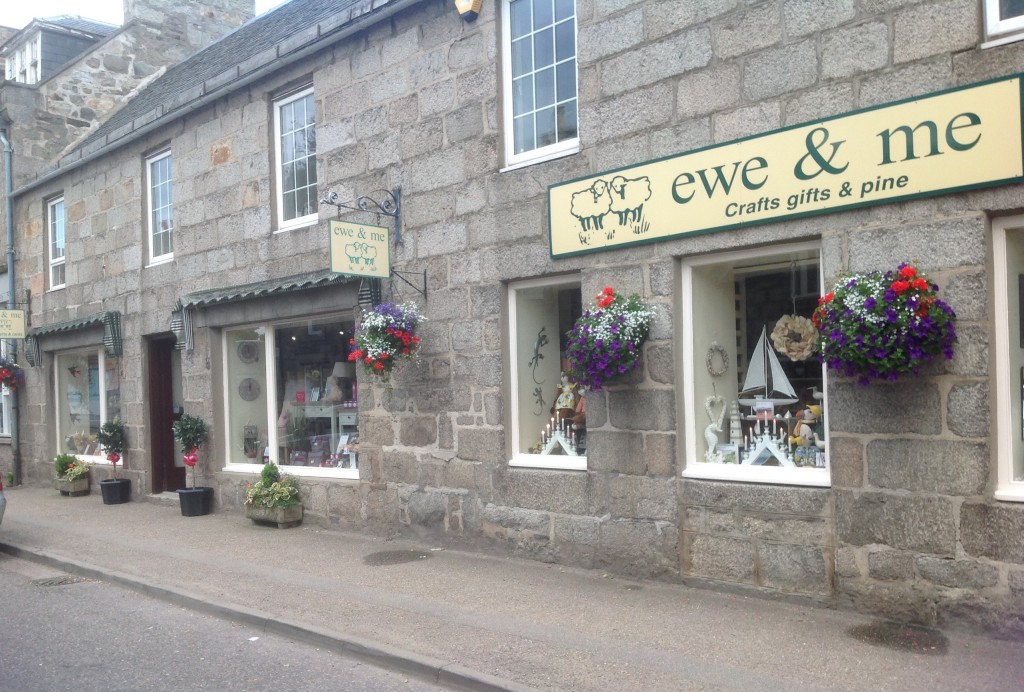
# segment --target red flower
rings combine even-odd
[[[374,365],[374,369],[378,371],[380,371],[384,369],[384,364],[381,362],[376,362]]]
[[[898,280],[891,283],[891,289],[898,295],[900,295],[910,288],[910,283],[906,281]]]
[[[829,302],[834,298],[834,292],[830,292],[819,298],[818,303],[819,306]]]
[[[927,290],[929,286],[927,281],[924,278],[918,277],[911,282],[911,287],[918,290]]]
[[[373,359],[369,357],[365,357],[367,358],[364,358],[364,363],[368,365],[373,365]]]
[[[107,455],[107,460],[114,464],[118,463],[121,459],[120,455],[116,452],[112,452]]]
[[[917,270],[908,265],[899,270],[899,274],[902,279],[908,280],[912,279],[917,276]]]
[[[403,355],[409,355],[410,353],[410,349],[407,347],[402,350]]]
[[[411,339],[413,344],[418,344],[420,341],[419,337],[415,336],[412,336]]]

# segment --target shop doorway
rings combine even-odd
[[[152,473],[154,494],[185,488],[185,468],[181,455],[177,451],[171,427],[183,411],[180,352],[174,348],[176,341],[173,337],[150,339],[148,347],[148,387],[150,416],[149,423]]]

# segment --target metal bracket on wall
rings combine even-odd
[[[391,276],[398,278],[418,292],[426,299],[427,295],[427,285],[426,270],[419,272],[405,272],[393,269],[391,271]],[[422,277],[422,288],[411,282],[406,276],[413,277]]]
[[[332,190],[320,203],[336,207],[339,219],[343,209],[367,212],[390,217],[395,219],[394,245],[402,244],[401,233],[401,187],[396,187],[389,191],[381,189],[345,202],[338,202],[338,194]]]

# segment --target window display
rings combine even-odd
[[[56,373],[57,431],[61,451],[75,454],[91,456],[102,456],[97,434],[103,423],[121,416],[119,359],[107,356],[101,348],[93,351],[60,354],[56,356]]]
[[[996,398],[994,411],[997,421],[998,465],[998,482],[994,497],[1006,501],[1024,501],[1024,215],[993,220],[994,293],[996,374],[995,380]]]
[[[825,426],[824,371],[816,356],[818,334],[810,319],[821,291],[817,247],[792,247],[774,254],[740,252],[684,264],[684,295],[690,296],[684,312],[684,381],[690,383],[684,395],[688,412],[687,465],[683,475],[816,485],[829,483]]]
[[[345,477],[358,477],[357,392],[355,368],[347,360],[355,322],[338,317],[305,320],[299,323],[268,324],[225,331],[225,344],[229,432],[229,459],[231,463],[266,463],[271,460],[283,467],[303,467]]]
[[[511,361],[513,365],[511,437],[514,441],[512,465],[547,468],[586,469],[586,407],[585,388],[572,381],[565,355],[568,332],[582,312],[580,285],[577,280],[560,278],[528,281],[511,286],[509,293]]]

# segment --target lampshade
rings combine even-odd
[[[355,375],[355,367],[353,363],[340,362],[336,362],[332,373],[332,377],[339,378],[353,378]]]

